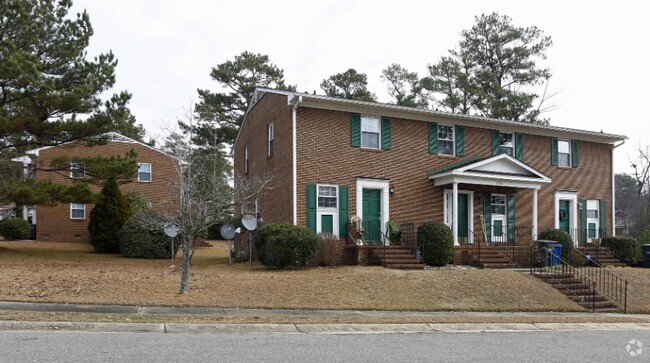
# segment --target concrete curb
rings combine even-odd
[[[514,332],[518,333],[538,331],[576,331],[597,330],[601,331],[616,330],[650,330],[650,323],[544,323],[528,324],[524,323],[502,324],[346,324],[189,324],[167,323],[97,323],[51,322],[0,321],[0,331],[26,332],[31,331],[66,332],[142,333],[168,333],[172,334],[185,333],[197,334],[266,333],[325,334],[372,334],[417,333],[421,334],[474,333]]]

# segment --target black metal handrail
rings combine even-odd
[[[560,256],[555,254],[553,251],[547,250],[546,258],[558,260],[559,264],[554,266],[544,266],[540,263],[536,263],[535,252],[539,252],[536,245],[531,246],[531,262],[530,273],[549,276],[554,280],[561,284],[561,280],[557,277],[561,275],[565,276],[569,275],[582,281],[584,285],[592,287],[592,311],[595,311],[595,296],[597,292],[609,299],[609,300],[622,307],[625,314],[627,311],[627,297],[628,281],[619,277],[603,268],[598,265],[598,267],[585,265],[577,267],[572,266]],[[578,297],[580,296],[568,285],[562,285],[566,290]],[[539,253],[536,257],[541,257]],[[552,265],[551,260],[548,265]]]
[[[596,284],[595,287],[600,293],[624,308],[625,313],[627,309],[627,293],[628,283],[627,279],[622,278],[603,267],[603,266],[586,255],[575,249],[571,252],[573,253],[581,258],[579,265],[579,267],[573,267],[586,270],[585,274]]]

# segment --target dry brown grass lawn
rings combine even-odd
[[[95,254],[87,243],[25,242],[0,242],[0,300],[12,301],[163,306],[191,306],[288,309],[332,309],[442,311],[447,310],[470,311],[584,311],[581,307],[567,299],[563,295],[537,279],[520,272],[495,270],[431,270],[403,271],[374,267],[311,268],[291,270],[269,270],[255,263],[252,267],[241,262],[229,267],[227,263],[227,246],[221,242],[213,242],[213,248],[197,249],[191,271],[190,292],[185,295],[178,294],[181,271],[170,268],[170,260],[136,260],[114,255]],[[650,271],[636,274],[641,269],[615,269],[629,274],[631,282],[629,306],[631,311],[650,312],[650,304],[645,297],[650,296]]]

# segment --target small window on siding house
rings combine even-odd
[[[438,155],[449,155],[453,156],[455,154],[454,149],[454,127],[445,125],[438,125]]]
[[[152,178],[152,168],[151,163],[138,163],[138,181],[141,182],[151,182]]]
[[[558,166],[567,167],[572,167],[571,160],[571,145],[569,141],[563,140],[558,140]]]
[[[367,148],[378,149],[380,148],[380,121],[379,117],[375,117],[362,115],[361,118],[361,147]]]
[[[70,206],[70,218],[73,219],[85,219],[85,204],[75,203],[71,203]]]
[[[500,153],[504,153],[514,157],[515,144],[514,135],[511,133],[500,133]]]
[[[70,162],[70,177],[73,178],[84,178],[85,176],[85,168],[83,164],[74,160]]]

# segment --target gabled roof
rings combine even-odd
[[[315,108],[350,112],[385,116],[430,122],[445,122],[463,126],[483,128],[545,136],[572,139],[602,143],[613,144],[626,140],[628,136],[561,127],[537,125],[524,122],[496,119],[467,115],[457,114],[432,110],[401,106],[391,104],[344,99],[312,94],[277,90],[265,88],[256,88],[243,122],[245,123],[247,114],[254,108],[258,100],[266,93],[272,93],[288,96],[288,106],[310,107]]]
[[[458,183],[499,186],[508,187],[537,189],[543,184],[549,183],[552,181],[550,177],[521,161],[507,154],[502,154],[488,158],[470,158],[435,170],[428,173],[428,178],[434,181],[436,186],[454,183]]]
[[[115,132],[109,132],[98,136],[101,137],[105,136],[109,142],[129,143],[136,144],[140,145],[162,154],[176,160],[181,163],[186,163],[182,159],[146,144],[128,137]],[[31,161],[31,157],[35,158],[39,156],[41,150],[45,150],[51,148],[74,143],[78,141],[71,141],[55,146],[46,146],[34,149],[28,150],[24,153],[27,155],[12,159],[12,161],[21,162],[29,164]]]

